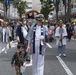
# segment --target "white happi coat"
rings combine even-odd
[[[33,58],[32,62],[33,66],[32,64],[32,75],[44,75],[44,57],[46,46],[44,45],[42,49],[42,54],[39,54],[40,48],[40,39],[43,39],[41,38],[45,39],[45,34],[47,34],[46,29],[43,25],[43,31],[44,35],[42,37],[41,32],[41,26],[36,26],[35,39],[35,54],[33,54],[32,50],[33,52],[32,48],[33,50],[32,46],[34,45],[31,45],[30,51],[32,54],[32,60]],[[33,35],[33,27],[34,27],[33,25],[29,32],[27,36],[27,38],[30,42],[32,40],[33,36],[32,33]],[[31,43],[32,43],[33,42],[31,42]]]
[[[57,27],[56,30],[55,34],[56,40],[56,45],[60,45],[59,44],[60,41],[58,37],[60,37],[60,35],[59,31],[60,27]],[[67,32],[65,27],[64,26],[62,27],[63,31],[62,36],[66,36],[67,36]],[[66,37],[64,37],[62,40],[62,44],[65,45],[66,45]]]
[[[6,52],[7,50],[7,46],[8,40],[11,35],[10,31],[8,27],[4,28],[5,27],[1,27],[0,30],[0,49],[1,51],[4,47]],[[5,38],[5,34],[6,32],[6,36]]]
[[[0,30],[0,41],[3,42],[8,42],[8,39],[11,35],[10,31],[8,27],[5,28],[1,27]],[[6,32],[6,38],[4,36]],[[5,38],[7,40],[4,41]]]

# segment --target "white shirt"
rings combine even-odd
[[[26,38],[27,35],[27,30],[26,29],[27,29],[26,26],[24,27],[23,26],[21,27],[22,33],[23,33],[23,37]],[[26,29],[25,28],[26,28]]]
[[[6,42],[4,41],[5,39],[5,34],[6,30],[7,29],[3,28],[3,40],[1,41]]]
[[[36,34],[36,39],[39,39],[41,35],[41,26],[39,26],[37,25],[36,29],[36,33],[35,36]]]

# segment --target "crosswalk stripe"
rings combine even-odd
[[[68,75],[73,75],[73,74],[64,62],[61,58],[62,57],[56,56],[62,66]]]
[[[31,60],[29,64],[26,64],[26,67],[32,66],[32,57],[31,55]]]
[[[52,48],[52,46],[48,43],[45,44],[50,48]]]
[[[61,64],[64,69],[68,75],[73,75],[73,74],[70,70],[65,63],[61,58],[62,57],[57,56],[56,57]],[[52,47],[50,44],[46,43],[49,48],[53,48]]]

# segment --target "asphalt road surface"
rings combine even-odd
[[[67,57],[59,57],[58,54],[57,47],[55,43],[55,41],[54,41],[51,43],[47,43],[47,47],[46,51],[45,60],[44,75],[76,75],[76,41],[74,40],[70,41],[72,42],[67,42],[66,51],[66,53]],[[11,49],[8,49],[7,53],[5,54],[4,50],[2,50],[4,51],[0,50],[0,75],[16,75],[15,72],[15,71],[14,67],[11,67],[11,59],[13,55],[16,50],[16,42],[14,42],[10,45],[13,45]],[[31,62],[27,64],[26,70],[24,74],[22,75],[31,75],[32,73],[32,63]]]

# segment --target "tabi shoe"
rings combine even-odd
[[[63,54],[64,57],[66,57],[66,54]]]
[[[57,55],[60,57],[61,57],[61,54]]]
[[[7,51],[5,51],[5,54],[7,54]]]

